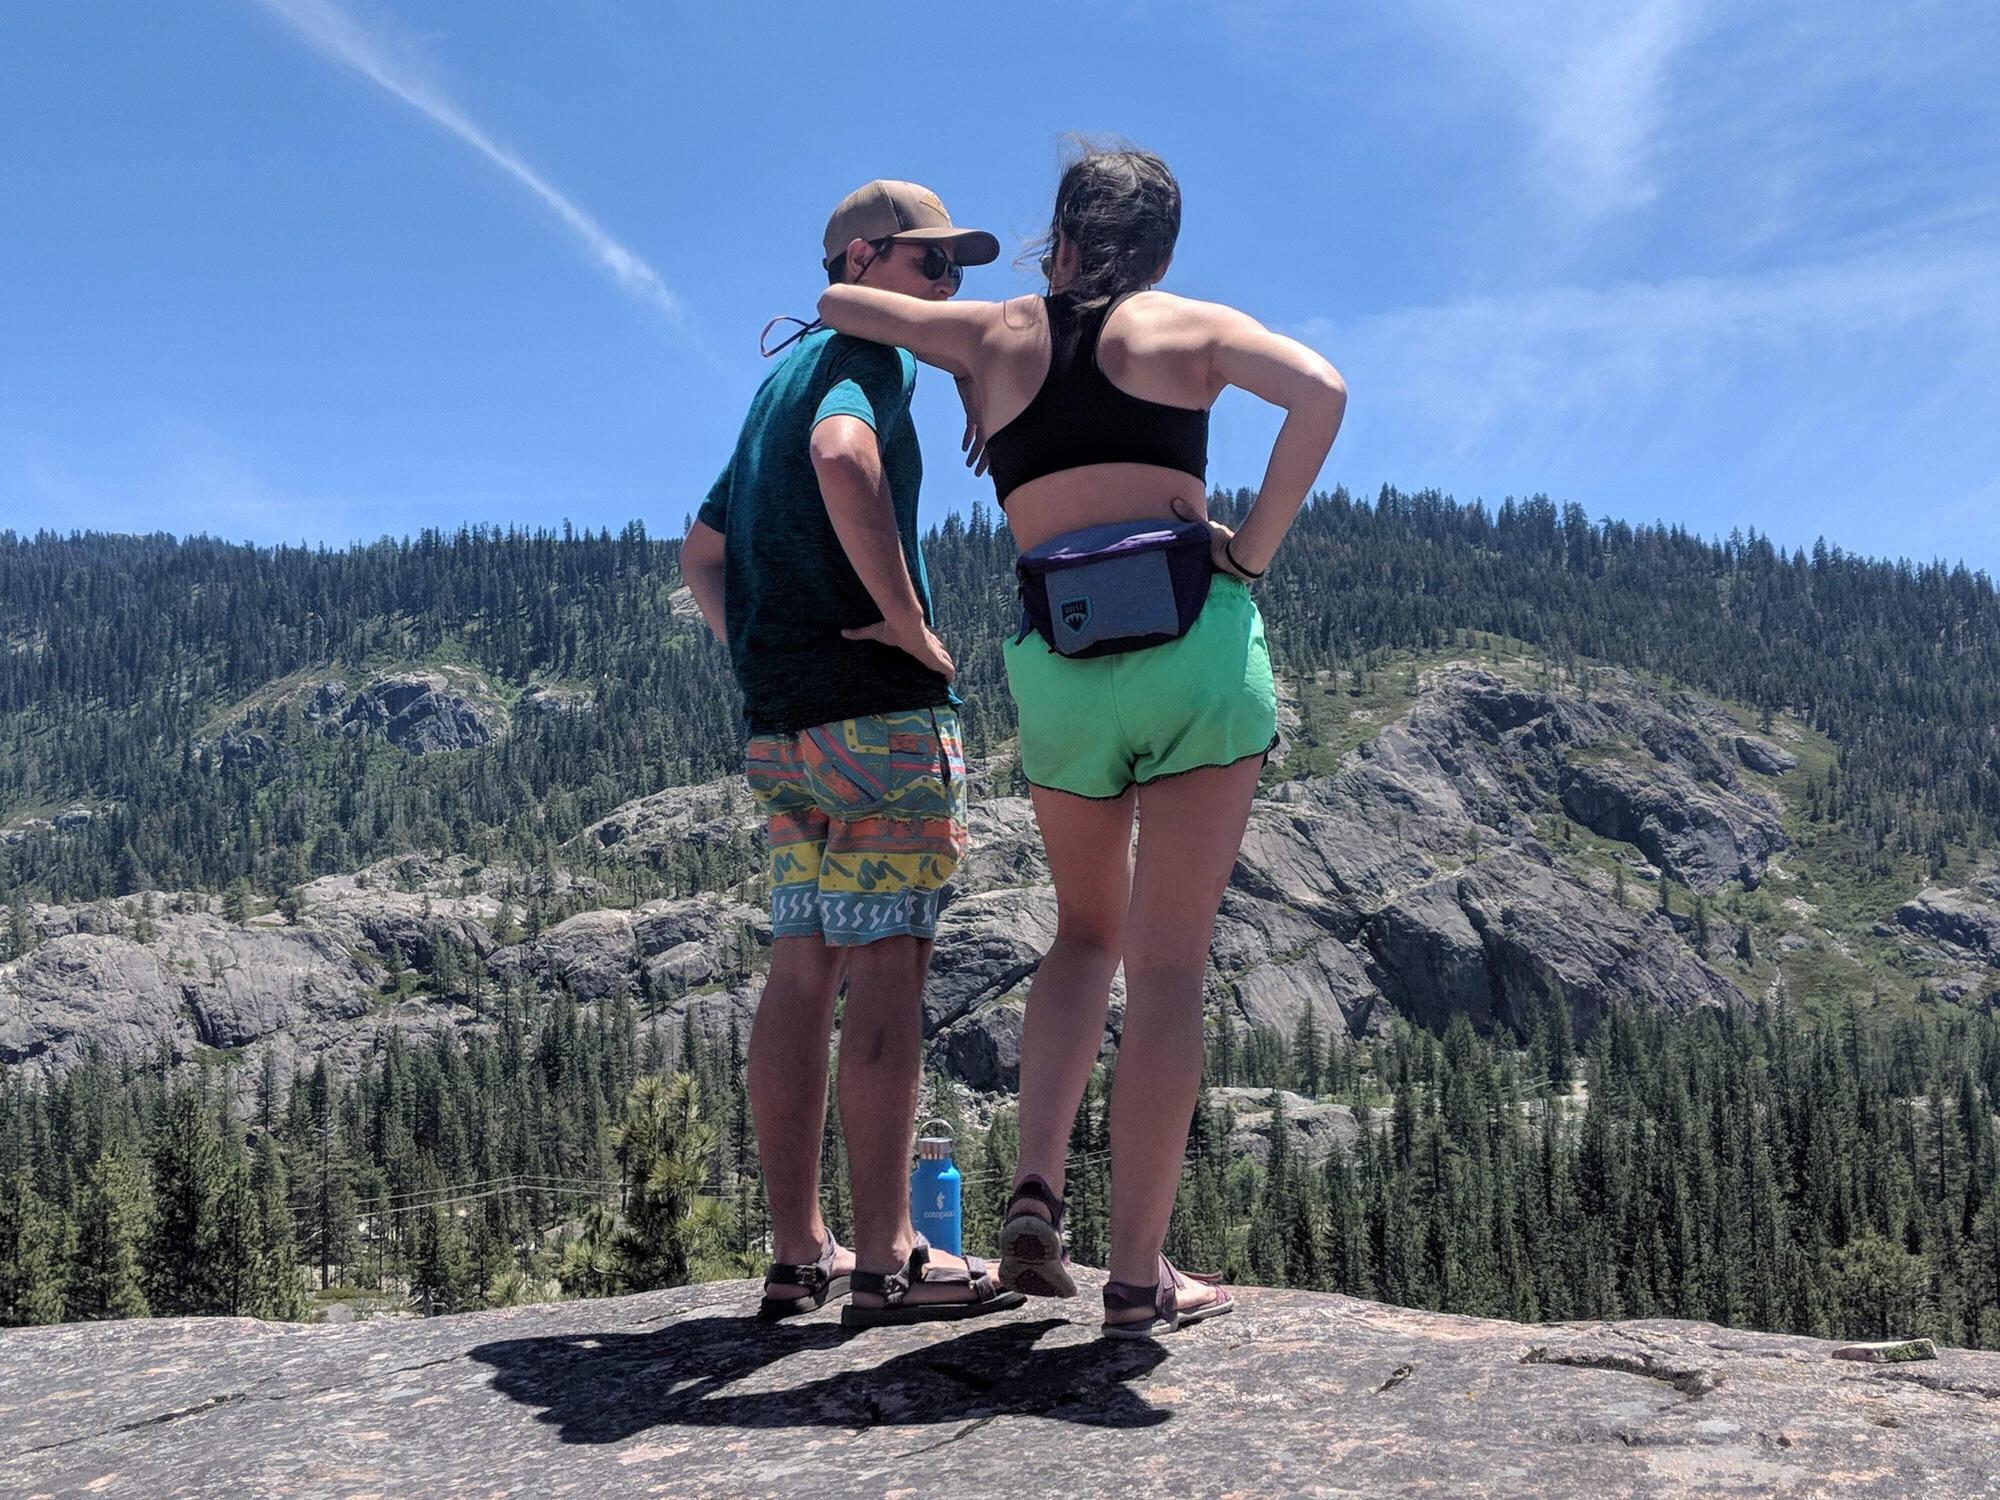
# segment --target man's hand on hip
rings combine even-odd
[[[952,681],[956,674],[955,662],[940,640],[920,618],[900,627],[883,620],[866,626],[842,630],[843,638],[858,641],[871,641],[891,646],[904,651],[928,668]]]

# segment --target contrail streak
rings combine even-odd
[[[448,96],[389,55],[381,43],[331,0],[255,0],[290,25],[319,53],[355,72],[459,138],[526,188],[579,238],[594,261],[624,289],[678,321],[684,316],[684,305],[646,261],[613,238],[593,218],[511,152],[493,140]]]

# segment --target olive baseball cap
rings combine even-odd
[[[843,255],[851,240],[942,243],[958,265],[981,265],[997,260],[1000,247],[996,237],[987,231],[955,227],[937,194],[915,183],[893,180],[875,180],[849,194],[834,211],[827,224],[823,245],[826,264]]]

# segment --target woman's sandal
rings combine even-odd
[[[1151,1287],[1109,1280],[1102,1291],[1106,1317],[1100,1329],[1105,1337],[1119,1339],[1147,1339],[1235,1311],[1230,1293],[1220,1285],[1221,1276],[1177,1271],[1163,1254],[1159,1259],[1159,1278]],[[1215,1288],[1214,1300],[1182,1311],[1177,1297],[1183,1282],[1198,1282]],[[1111,1314],[1148,1308],[1151,1318],[1114,1322]]]
[[[823,1245],[818,1261],[809,1264],[789,1265],[774,1262],[767,1269],[764,1280],[765,1291],[757,1313],[759,1321],[772,1322],[818,1310],[829,1300],[847,1295],[850,1289],[850,1275],[834,1275],[832,1269],[839,1248],[830,1230],[823,1229]],[[774,1296],[770,1290],[774,1285],[804,1287],[805,1295]]]
[[[1048,1211],[1047,1218],[1034,1213],[1010,1213],[1002,1228],[1000,1239],[1001,1259],[997,1276],[1002,1286],[1038,1297],[1074,1297],[1078,1290],[1070,1271],[1062,1233],[1067,1201],[1057,1196],[1041,1176],[1030,1174],[1016,1186],[1008,1206],[1011,1211],[1023,1199],[1041,1203]]]
[[[904,1266],[898,1272],[878,1273],[857,1270],[852,1277],[853,1292],[881,1296],[884,1304],[878,1307],[849,1304],[842,1312],[842,1325],[853,1329],[972,1318],[1016,1307],[1026,1300],[1021,1293],[1000,1288],[981,1258],[965,1256],[966,1270],[932,1269],[929,1263],[932,1248],[920,1235]],[[909,1301],[908,1293],[917,1285],[970,1287],[972,1295],[968,1301]]]

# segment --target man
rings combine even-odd
[[[916,364],[908,352],[815,329],[801,337],[756,394],[732,455],[685,539],[680,568],[707,623],[728,647],[745,703],[747,779],[769,822],[774,952],[748,1049],[748,1085],[773,1223],[774,1255],[760,1315],[770,1320],[810,1310],[852,1288],[843,1321],[856,1326],[978,1314],[1020,1303],[979,1263],[929,1250],[910,1226],[907,1181],[921,1061],[921,998],[933,946],[938,891],[966,851],[966,795],[951,657],[935,634],[916,522],[921,460],[909,410]],[[990,233],[954,227],[937,195],[908,182],[874,181],[844,199],[827,224],[823,247],[827,278],[922,297],[951,297],[966,266],[995,260],[999,243]],[[838,1104],[850,1162],[856,1245],[851,1254],[826,1231],[818,1197],[829,1027],[845,979]]]

